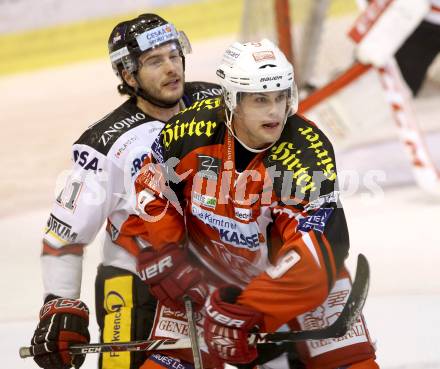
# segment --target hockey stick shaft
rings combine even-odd
[[[309,340],[331,338],[335,338],[344,336],[353,324],[358,319],[364,305],[368,291],[369,283],[369,268],[367,260],[364,255],[359,254],[356,272],[351,292],[343,309],[336,321],[329,326],[320,329],[301,331],[250,334],[248,340],[250,345],[280,342],[295,342]],[[169,339],[138,341],[123,343],[103,343],[72,345],[69,350],[71,354],[82,354],[112,352],[127,351],[154,351],[163,350],[186,349],[192,348],[190,338],[182,339]],[[22,347],[20,350],[20,357],[24,358],[33,356],[32,347]]]
[[[184,296],[184,302],[188,323],[188,329],[189,337],[191,342],[192,354],[193,352],[194,367],[196,369],[203,369],[202,355],[200,349],[199,341],[193,308],[193,302],[189,296]]]

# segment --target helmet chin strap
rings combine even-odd
[[[243,141],[239,139],[237,135],[236,135],[232,126],[233,110],[230,111],[230,115],[228,115],[228,113],[229,109],[225,107],[226,123],[226,125],[228,128],[233,137],[246,149],[251,152],[256,153],[260,153],[265,151],[272,147],[276,142],[277,141],[275,141],[265,148],[259,149],[252,148],[246,145]],[[286,123],[287,119],[289,115],[290,108],[288,108],[285,115],[283,123],[283,130]]]
[[[152,96],[145,90],[143,88],[137,87],[138,88],[133,88],[133,91],[136,96],[138,96],[154,105],[161,108],[167,108],[165,109],[171,108],[175,106],[179,103],[180,99],[180,98],[176,99],[176,101],[169,103],[164,102],[157,99]],[[140,82],[138,79],[136,74],[134,74],[134,77],[139,87],[140,86],[141,86]]]

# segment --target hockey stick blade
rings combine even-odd
[[[349,297],[342,311],[337,319],[334,323],[327,327],[313,330],[298,331],[267,333],[254,334],[254,340],[248,340],[252,344],[288,341],[293,342],[318,339],[335,338],[344,336],[354,323],[357,321],[365,303],[368,292],[370,271],[368,262],[366,258],[363,254],[359,254],[358,257],[355,277]]]
[[[269,333],[258,333],[249,335],[249,344],[253,345],[258,344],[277,342],[295,342],[309,340],[341,337],[346,334],[356,320],[358,319],[364,305],[368,291],[370,275],[368,261],[364,255],[359,253],[356,272],[351,292],[343,309],[336,321],[328,327],[313,330]],[[189,338],[181,339],[169,339],[137,341],[122,343],[106,343],[84,344],[73,345],[69,347],[70,354],[82,354],[112,352],[131,351],[152,351],[182,349],[191,349],[191,342]],[[33,357],[32,347],[22,347],[19,352],[21,358]],[[199,348],[206,348],[201,343]]]

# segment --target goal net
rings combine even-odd
[[[277,42],[282,35],[277,27],[277,16],[276,12],[277,4],[285,4],[289,11],[288,17],[283,17],[279,22],[290,20],[290,34],[293,47],[295,70],[299,79],[304,83],[322,85],[329,81],[343,71],[347,69],[354,60],[354,44],[347,35],[360,13],[356,0],[244,0],[242,18],[239,38],[243,41],[257,41],[264,37],[268,38]],[[438,57],[428,71],[428,79],[440,85],[440,57]]]
[[[430,69],[426,90],[422,90],[422,99],[412,100],[405,85],[386,82],[391,78],[402,78],[392,73],[396,68],[383,71],[356,64],[355,55],[355,45],[347,35],[360,13],[355,1],[321,0],[245,0],[240,38],[244,41],[254,41],[266,36],[277,42],[279,34],[277,23],[287,20],[275,11],[277,3],[286,3],[289,7],[290,34],[293,47],[293,59],[297,82],[301,89],[300,112],[317,123],[330,138],[335,146],[340,164],[346,168],[361,170],[371,168],[381,169],[387,173],[387,184],[393,185],[412,182],[416,171],[416,182],[434,192],[439,185],[435,164],[440,165],[440,151],[435,152],[436,161],[431,158],[432,154],[425,143],[427,137],[432,133],[440,133],[440,124],[435,117],[439,112],[440,78],[440,57]],[[399,111],[391,100],[397,96]],[[421,166],[425,171],[421,175]]]

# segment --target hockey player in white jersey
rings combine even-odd
[[[89,341],[88,323],[89,313],[87,306],[79,299],[80,293],[84,246],[92,242],[103,224],[107,221],[102,263],[99,267],[96,282],[96,311],[102,342],[117,342],[144,339],[148,337],[156,303],[149,293],[147,286],[136,276],[136,256],[139,250],[138,240],[135,236],[140,231],[129,227],[132,219],[136,217],[134,188],[133,183],[144,159],[165,122],[185,107],[190,105],[198,98],[220,94],[218,85],[201,82],[185,83],[184,78],[185,53],[190,52],[190,45],[183,32],[178,32],[173,25],[155,14],[144,14],[134,19],[120,23],[112,31],[109,40],[109,51],[113,69],[120,78],[119,93],[128,95],[129,99],[105,117],[87,129],[73,145],[73,168],[64,188],[55,201],[44,232],[43,247],[41,259],[44,284],[44,304],[40,312],[40,320],[31,342],[35,361],[41,368],[52,369],[78,367],[84,362],[84,356],[71,356],[67,350],[69,344]],[[136,369],[145,360],[142,353],[103,354],[99,361],[100,368]],[[124,229],[130,232],[122,237],[119,232]]]

